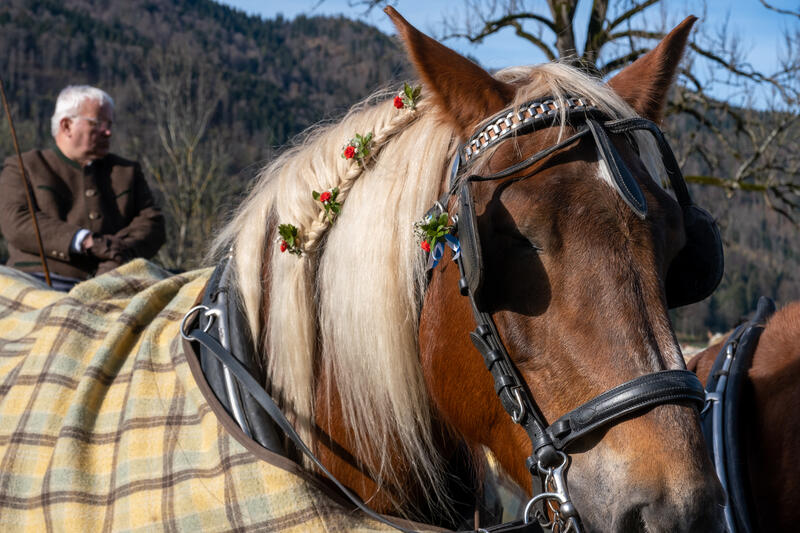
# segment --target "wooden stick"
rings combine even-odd
[[[8,120],[15,150],[18,157],[19,166],[27,201],[28,208],[31,215],[40,256],[46,281],[48,285],[52,287],[49,270],[44,252],[43,245],[30,191],[28,185],[29,183],[23,162],[14,126],[6,96],[2,79],[0,79],[0,93]]]

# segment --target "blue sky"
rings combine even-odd
[[[782,16],[765,9],[758,0],[727,1],[723,0],[664,0],[660,6],[655,6],[646,12],[649,22],[658,23],[663,16],[669,25],[675,25],[691,13],[700,17],[699,27],[713,35],[727,19],[729,34],[733,36],[748,62],[769,73],[777,69],[782,47],[782,30],[789,28],[791,24],[800,25],[800,19]],[[347,0],[280,0],[216,0],[262,18],[273,18],[280,14],[290,19],[300,14],[312,16],[341,14],[367,22],[390,34],[395,32],[387,17],[379,8],[365,14],[362,7],[350,7]],[[545,58],[541,52],[507,30],[475,45],[463,40],[447,40],[446,44],[463,54],[473,56],[486,68],[495,69],[508,66],[544,62]],[[393,5],[417,28],[431,35],[441,35],[443,18],[459,20],[463,15],[463,2],[459,0],[394,0]],[[584,0],[579,4],[576,28],[578,42],[583,36],[579,32],[585,25],[591,5],[590,0]],[[800,10],[800,0],[770,0],[771,4],[783,9]],[[543,0],[527,2],[531,9],[548,13],[548,8]],[[726,91],[723,86],[716,91]]]

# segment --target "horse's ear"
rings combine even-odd
[[[693,16],[689,16],[669,33],[654,49],[642,56],[611,79],[607,84],[642,116],[656,122],[661,121],[668,91],[672,84],[692,27],[697,18]]]
[[[510,102],[516,90],[513,86],[497,80],[476,64],[422,33],[412,26],[392,7],[388,6],[384,10],[393,22],[404,42],[414,67],[432,93],[433,100],[445,117],[463,137],[469,134],[471,125],[501,109]]]

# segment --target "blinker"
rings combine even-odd
[[[586,123],[594,138],[597,152],[601,164],[605,164],[611,178],[613,186],[621,197],[640,219],[645,219],[647,212],[647,204],[641,188],[631,174],[627,166],[609,137],[605,129],[595,119],[587,119]]]

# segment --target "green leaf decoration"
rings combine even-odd
[[[420,242],[425,241],[430,245],[432,251],[436,244],[452,231],[452,226],[449,222],[450,218],[448,212],[444,212],[437,217],[428,217],[423,221],[415,223],[415,232]]]
[[[354,149],[354,154],[353,158],[362,166],[370,153],[370,144],[374,135],[371,132],[363,136],[358,134],[345,145],[345,149],[351,145]]]
[[[417,86],[413,88],[406,83],[404,83],[403,91],[401,92],[400,96],[406,109],[414,109],[417,103],[420,98],[421,92],[421,86]]]
[[[299,243],[297,238],[298,228],[291,224],[279,224],[278,231],[281,238],[287,245],[286,251],[299,256],[302,255],[302,250],[299,246]]]
[[[320,193],[316,191],[312,191],[312,195],[314,199],[321,202],[324,210],[325,216],[329,223],[333,224],[335,218],[339,213],[341,209],[341,204],[337,200],[339,192],[339,188],[334,188],[327,192],[331,195],[330,196],[327,201],[322,202],[321,198],[324,193]]]

